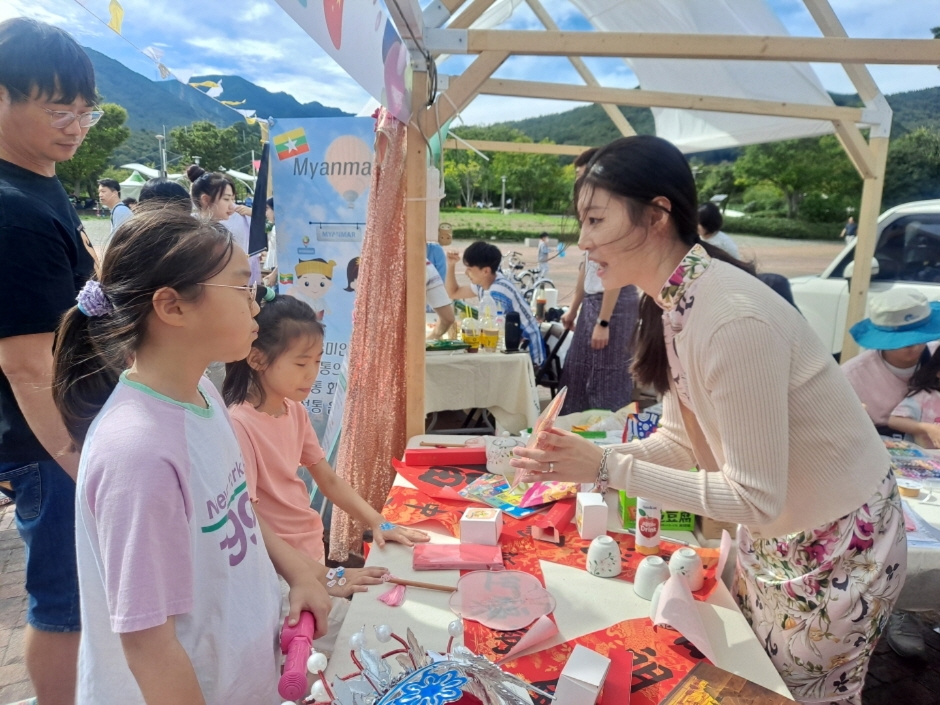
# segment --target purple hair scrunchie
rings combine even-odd
[[[106,295],[98,281],[94,280],[88,280],[77,296],[77,307],[85,316],[92,317],[99,317],[107,315],[113,312],[114,308],[111,302]]]

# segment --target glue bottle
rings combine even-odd
[[[637,497],[636,504],[636,516],[635,547],[637,552],[644,555],[654,555],[660,552],[661,506],[653,501]]]

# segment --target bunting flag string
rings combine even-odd
[[[122,34],[122,27],[124,15],[124,10],[118,0],[110,0],[109,7],[110,19],[107,26],[115,32],[120,35]]]
[[[257,118],[254,111],[238,110],[232,106],[247,102],[221,101],[217,99],[223,92],[221,82],[207,81],[200,83],[188,83],[179,79],[162,61],[164,54],[163,50],[151,45],[142,49],[135,44],[123,34],[124,9],[118,0],[110,0],[109,7],[109,18],[107,22],[86,6],[86,0],[73,0],[77,4],[87,11],[90,15],[113,31],[138,52],[152,61],[159,72],[161,79],[172,79],[189,86],[228,109],[238,113],[250,124],[256,124],[264,121]],[[199,90],[202,86],[209,90]]]

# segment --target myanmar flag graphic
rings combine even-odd
[[[298,128],[275,137],[273,141],[279,160],[283,160],[294,157],[310,151],[304,129]]]

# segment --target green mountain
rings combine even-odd
[[[256,110],[259,117],[297,118],[312,117],[342,117],[350,114],[337,108],[327,107],[316,101],[303,104],[287,93],[283,92],[273,93],[239,76],[215,75],[193,76],[189,82],[196,83],[206,81],[213,81],[219,83],[223,89],[223,93],[218,99],[237,102],[245,101],[243,105],[234,106],[240,109]]]
[[[535,141],[547,139],[559,144],[572,144],[590,146],[602,145],[620,137],[620,133],[600,106],[590,105],[559,113],[499,124],[518,129]],[[940,87],[926,89],[890,95],[886,97],[894,112],[892,136],[897,137],[923,126],[940,131]],[[622,112],[639,134],[654,134],[654,123],[652,113],[648,108],[621,107]],[[697,155],[701,160],[708,162],[734,159],[739,150],[728,149],[701,153]],[[863,104],[856,94],[830,94],[837,105],[858,107]]]
[[[174,80],[152,80],[128,68],[119,62],[90,48],[84,47],[94,66],[99,93],[105,101],[120,104],[129,112],[127,125],[132,131],[131,137],[113,153],[111,163],[117,165],[133,162],[156,163],[159,158],[156,134],[199,121],[209,121],[221,127],[229,126],[244,119],[234,109],[221,104],[198,89]],[[239,102],[244,100],[239,109],[255,110],[260,117],[336,117],[349,115],[341,110],[314,102],[303,104],[285,92],[271,92],[238,76],[213,75],[193,77],[190,81],[195,83],[210,80],[220,83],[224,89],[221,99]]]

